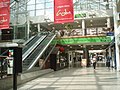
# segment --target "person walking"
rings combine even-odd
[[[110,71],[110,65],[111,57],[109,56],[107,56],[106,66],[107,66]]]
[[[94,71],[96,69],[97,57],[95,55],[93,58],[93,65]]]

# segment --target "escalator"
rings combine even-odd
[[[54,39],[56,35],[54,33],[50,33],[41,43],[40,42],[38,46],[37,44],[37,46],[27,58],[23,60],[23,69],[24,71],[29,70],[33,67],[34,67],[36,63],[40,58],[47,48],[51,43],[53,39]],[[51,50],[49,50],[50,48],[46,51],[50,52],[53,48],[52,46]]]
[[[43,39],[44,40],[47,35],[46,34],[42,34],[40,33],[36,35],[29,40],[29,41],[24,44],[25,47],[23,48],[22,53],[22,60],[24,61],[28,56],[37,46],[38,44],[39,46],[40,41],[41,43]]]

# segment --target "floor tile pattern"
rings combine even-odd
[[[105,67],[99,67],[94,71],[92,67],[88,68],[69,68],[58,71],[53,72],[49,74],[42,76],[29,82],[22,85],[18,86],[18,90],[120,90],[120,72],[118,72],[114,70],[109,70]]]

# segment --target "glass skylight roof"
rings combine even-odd
[[[19,6],[18,8],[20,13],[25,14],[31,16],[40,16],[38,15],[51,16],[53,19],[54,15],[54,0],[23,0],[19,0]],[[74,6],[74,12],[78,12],[86,10],[86,11],[89,10],[87,11],[93,10],[93,11],[97,10],[95,11],[102,10],[104,11],[112,9],[112,0],[73,0]],[[16,6],[12,7],[11,8],[11,14],[15,14],[15,12]],[[15,0],[11,0],[11,2],[13,1]],[[26,1],[26,3],[24,2]]]

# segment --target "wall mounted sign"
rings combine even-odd
[[[73,0],[54,0],[54,22],[55,24],[60,23],[74,22],[74,18],[73,5]]]
[[[105,34],[108,36],[114,36],[114,32],[109,32]]]
[[[75,16],[73,17],[78,18],[85,18],[86,17],[86,13],[78,13],[80,14],[75,14]]]
[[[10,0],[0,0],[0,29],[8,29],[9,28],[10,14]]]
[[[101,36],[97,37],[81,37],[83,38],[79,37],[77,38],[78,37],[74,38],[62,38],[58,40],[58,43],[62,45],[73,44],[80,44],[91,43],[95,43],[100,42],[98,43],[107,42],[111,42],[111,37],[106,36],[108,37],[104,36]],[[57,40],[56,38],[55,42]],[[54,42],[53,41],[53,43],[54,43]]]

